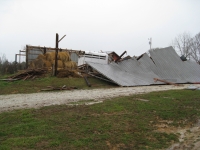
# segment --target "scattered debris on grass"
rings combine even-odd
[[[103,101],[95,100],[80,100],[82,101],[72,102],[66,105],[72,106],[76,105],[74,106],[81,105],[91,105],[101,103],[103,103]]]
[[[148,102],[149,100],[137,98],[136,100],[143,101],[144,102]]]
[[[200,90],[200,87],[195,86],[191,85],[186,88],[184,89],[189,90]]]
[[[79,89],[76,87],[68,87],[65,85],[61,87],[59,87],[47,86],[47,89],[41,89],[41,91],[47,91],[60,90],[66,90]]]

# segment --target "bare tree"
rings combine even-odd
[[[193,37],[190,43],[191,47],[191,56],[199,65],[200,63],[200,33],[198,33],[194,38]]]
[[[191,42],[191,37],[189,33],[185,32],[181,34],[180,34],[172,41],[172,45],[177,52],[180,56],[185,56],[185,57],[190,59],[191,53],[191,44],[190,40]]]

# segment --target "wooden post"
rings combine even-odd
[[[17,54],[15,54],[15,62],[17,65]]]
[[[57,32],[56,35],[56,45],[55,58],[55,66],[54,64],[55,70],[54,68],[55,71],[54,76],[58,75],[57,74],[57,61],[58,49],[58,45],[59,41],[58,43],[59,39],[59,36]]]
[[[54,66],[55,71],[54,76],[58,75],[57,74],[57,62],[58,50],[58,46],[59,48],[58,43],[67,35],[64,35],[59,41],[59,36],[57,32],[56,35],[56,46],[55,51],[56,49],[55,56],[55,66],[54,64],[55,68]]]
[[[43,54],[46,54],[46,47],[44,45],[44,50]]]
[[[114,61],[117,62],[118,62],[125,53],[128,53],[125,51]]]
[[[28,67],[28,58],[29,60],[28,55],[29,50],[28,49],[28,45],[26,45],[26,70]]]

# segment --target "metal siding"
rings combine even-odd
[[[78,63],[78,58],[79,58],[77,54],[75,53],[71,53],[70,56],[72,61],[73,61],[77,63]]]
[[[28,52],[28,63],[33,60],[37,58],[39,54],[43,54],[43,51],[41,49],[37,48],[32,48],[30,49],[29,47]]]
[[[33,46],[35,47],[29,46],[28,47],[28,63],[31,63],[29,62],[37,58],[39,54],[43,54],[44,47],[39,47]],[[78,55],[74,52],[73,51],[70,55],[72,61],[76,62],[77,64],[78,62]],[[55,52],[55,50],[51,50],[55,48],[50,48],[46,47],[46,51],[47,53],[50,52]],[[66,51],[68,50],[64,50],[62,51]]]

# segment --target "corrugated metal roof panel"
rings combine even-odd
[[[147,70],[151,71],[156,74],[156,75],[160,77],[162,74],[162,73],[157,67],[151,58],[145,53],[146,54],[142,54],[144,55],[137,61],[139,62],[145,66]]]
[[[122,61],[123,62],[115,63],[113,62],[109,64],[100,64],[89,62],[86,63],[90,65],[90,66],[109,79],[119,85],[124,86],[131,86],[148,85],[155,84],[155,83],[153,79],[153,78],[157,78],[166,80],[170,82],[180,83],[195,82],[200,82],[200,65],[194,62],[190,61],[185,61],[183,62],[172,47],[168,47],[161,49],[157,49],[150,51],[151,59],[147,54],[143,54],[143,55],[138,61],[134,58]],[[157,82],[156,84],[160,84],[162,82]]]
[[[162,49],[158,49],[151,51],[150,50],[150,54],[152,58],[156,65],[159,71],[163,73],[158,75],[163,79],[167,80],[168,81],[172,81],[181,83],[183,82],[184,84],[185,80],[182,76],[180,72],[180,68],[179,68],[182,62],[178,56],[175,52],[174,50],[169,47],[169,48]],[[175,67],[177,66],[174,64],[178,64],[179,67]]]
[[[147,85],[151,84],[155,84],[153,78],[158,78],[158,76],[152,71],[146,68],[143,64],[139,62],[134,58],[126,60],[125,60],[121,62],[118,64],[123,70],[132,74],[141,82],[146,81],[144,82],[148,83]]]
[[[133,79],[134,81],[134,77],[130,73],[122,71],[118,66],[113,65],[109,64],[109,65],[93,63],[91,62],[87,62],[89,65],[100,73],[102,74],[109,79],[115,83],[121,86],[136,86],[139,84],[137,83],[132,82]]]
[[[185,67],[184,69],[185,70],[183,71],[188,73],[184,75],[186,76],[187,74],[188,82],[200,82],[200,64],[199,66],[196,62],[188,60],[189,61],[184,61],[183,63]]]
[[[160,82],[155,83],[153,79],[154,78],[158,78],[158,76],[151,71],[148,70],[141,64],[134,59],[130,59],[119,63],[118,64],[113,62],[114,63],[106,64],[100,64],[89,62],[86,63],[103,75],[117,84],[121,86],[131,86],[146,85],[157,84]]]
[[[199,74],[196,74],[199,72],[200,68],[199,64],[198,66],[195,62],[183,62],[175,51],[172,47],[167,47],[167,48],[152,50],[154,51],[150,51],[150,54],[156,66],[159,71],[156,74],[161,77],[161,78],[169,81],[172,80],[177,83],[182,83],[193,82],[199,80]]]

